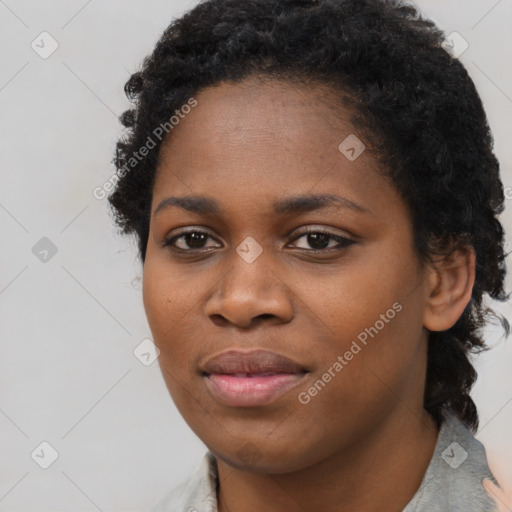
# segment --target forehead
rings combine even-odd
[[[194,97],[198,104],[180,120],[162,144],[152,199],[152,217],[163,202],[177,198],[188,201],[199,196],[216,202],[219,216],[231,223],[244,225],[249,218],[254,222],[268,218],[272,222],[281,215],[280,206],[295,197],[336,195],[361,206],[372,213],[373,218],[405,217],[406,213],[398,193],[385,176],[380,162],[373,154],[363,134],[351,124],[351,111],[344,109],[328,87],[309,90],[305,86],[285,83],[246,81],[238,84],[224,83],[200,91]],[[353,208],[345,208],[345,215],[353,217],[357,214]],[[358,151],[356,157],[346,151],[347,145]],[[289,205],[284,208],[291,211]]]
[[[265,167],[276,172],[281,169],[281,173],[308,168],[326,173],[328,168],[338,164],[341,156],[340,144],[347,139],[365,148],[363,156],[358,163],[352,162],[350,166],[378,168],[379,164],[360,129],[356,129],[351,122],[353,112],[343,105],[344,92],[335,90],[324,84],[304,84],[267,78],[252,77],[238,83],[225,82],[200,90],[194,97],[197,104],[168,134],[161,147],[157,178],[165,178],[165,171],[171,171],[175,174],[189,171],[199,177],[197,171],[201,170],[201,176],[214,171],[216,177],[225,172],[232,173],[234,169],[245,173],[248,179],[251,169]]]
[[[204,138],[210,140],[228,135],[236,139],[251,136],[299,136],[314,135],[313,131],[340,130],[340,124],[345,124],[347,129],[351,129],[350,125],[351,111],[343,105],[343,99],[347,97],[346,93],[334,89],[325,84],[317,83],[311,84],[254,76],[237,83],[223,82],[200,90],[195,96],[197,105],[188,117],[198,123],[182,122],[172,132],[186,131],[188,136],[192,136],[197,140]]]

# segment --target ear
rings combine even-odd
[[[429,271],[427,278],[427,295],[423,321],[424,327],[431,331],[442,331],[451,328],[459,318],[470,301],[475,278],[475,251],[470,245],[456,250],[436,261]]]

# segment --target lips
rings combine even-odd
[[[247,374],[252,375],[256,374],[295,373],[299,373],[306,370],[300,364],[284,356],[277,353],[265,350],[239,351],[241,350],[228,350],[208,360],[204,366],[205,373],[210,374],[214,373],[229,374]]]
[[[206,384],[214,399],[223,404],[234,407],[253,407],[268,404],[299,384],[308,370],[297,362],[280,354],[273,352],[259,349],[250,351],[228,350],[208,360],[203,367],[203,374]]]

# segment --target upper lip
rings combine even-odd
[[[205,374],[222,374],[245,373],[251,374],[264,373],[301,373],[307,371],[304,367],[295,361],[285,356],[271,351],[260,349],[248,351],[244,351],[236,349],[232,349],[223,352],[215,356],[208,359],[203,368]]]

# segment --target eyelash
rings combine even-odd
[[[356,243],[356,241],[318,228],[309,228],[295,237],[292,241],[293,242],[309,234],[322,234],[328,236],[328,238],[338,242],[338,246],[332,247],[328,247],[321,249],[310,249],[298,248],[301,250],[311,253],[318,253],[343,250]],[[208,248],[190,249],[184,249],[176,248],[172,243],[188,234],[197,233],[206,235],[213,239],[215,239],[208,232],[195,228],[189,229],[191,230],[184,231],[179,234],[164,240],[163,247],[168,247],[175,252],[188,253],[206,251],[210,250]]]

